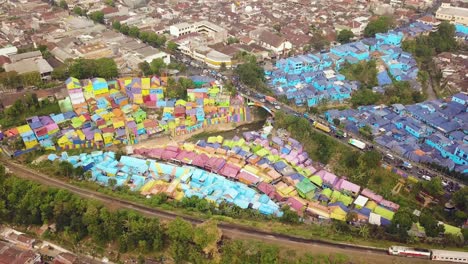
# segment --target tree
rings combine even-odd
[[[281,31],[281,27],[282,28],[280,24],[275,24],[274,26],[273,24],[273,29],[277,32],[279,33]]]
[[[59,4],[59,8],[60,7],[64,9],[68,9],[68,5],[66,1],[64,0],[60,0]]]
[[[105,0],[105,4],[112,7],[115,7],[115,2],[112,0]]]
[[[135,26],[133,26],[129,28],[128,35],[132,37],[136,37],[135,38],[139,36],[140,32],[139,28]]]
[[[452,200],[457,208],[461,210],[466,211],[468,208],[468,186],[466,186],[462,188],[454,193],[452,197]]]
[[[180,263],[182,261],[187,259],[187,250],[192,240],[193,234],[193,229],[192,225],[188,222],[178,217],[168,224],[167,234],[171,241],[170,246],[171,255],[176,263]]]
[[[407,232],[415,221],[414,216],[410,211],[410,210],[406,208],[402,208],[396,212],[392,220],[391,224],[388,228],[388,232],[392,234],[398,234],[401,239],[405,240],[409,237]]]
[[[42,82],[41,76],[40,76],[39,72],[35,71],[36,72],[31,72],[25,73],[20,75],[22,84],[26,87],[31,86],[37,86],[41,84]]]
[[[95,61],[96,63],[97,69],[96,67],[96,72],[98,76],[103,78],[108,79],[114,78],[118,76],[118,69],[116,64],[114,60],[110,58],[100,58]]]
[[[282,208],[283,212],[283,214],[280,218],[280,221],[287,223],[294,224],[296,224],[300,222],[300,220],[298,214],[294,211],[291,210],[289,206],[286,206]]]
[[[229,81],[225,83],[224,88],[224,89],[228,91],[231,96],[236,96],[237,94],[237,90],[233,83],[230,81]]]
[[[337,41],[341,43],[342,44],[349,43],[350,41],[354,36],[353,32],[349,30],[345,29],[339,32],[337,36]]]
[[[54,68],[54,69],[51,75],[52,79],[64,81],[65,80],[68,78],[68,71],[66,67],[62,66],[60,67]]]
[[[121,23],[120,22],[116,20],[116,22],[115,20],[112,24],[113,29],[118,30],[116,31],[120,31],[121,27]]]
[[[153,74],[160,75],[161,75],[161,71],[167,66],[162,58],[156,58],[158,59],[154,59],[150,64],[151,69]]]
[[[384,33],[388,31],[393,24],[392,18],[387,16],[381,16],[376,20],[369,22],[364,30],[364,36],[367,37],[373,37],[378,33]]]
[[[125,24],[124,24],[120,26],[120,32],[125,35],[128,35],[129,30],[129,26]]]
[[[364,154],[359,157],[359,161],[360,167],[366,170],[376,168],[378,167],[381,161],[382,158],[381,153],[375,150],[371,150],[364,153]]]
[[[21,78],[16,71],[9,71],[11,72],[6,72],[0,73],[0,85],[5,88],[8,89],[14,89],[18,88],[21,84]]]
[[[193,88],[194,86],[194,84],[192,80],[187,78],[179,78],[178,81],[176,88],[176,97],[179,98],[184,99],[184,101],[187,97],[187,89]]]
[[[117,180],[114,178],[109,178],[108,181],[108,186],[113,189],[116,185],[117,184]]]
[[[421,213],[421,214],[419,218],[419,223],[420,223],[422,227],[424,227],[426,235],[430,237],[437,237],[442,233],[444,232],[444,227],[443,225],[439,225],[438,222],[431,213],[426,210]]]
[[[314,32],[309,42],[310,45],[317,51],[319,51],[323,49],[329,45],[329,41],[324,37],[322,33],[318,32]]]
[[[144,76],[147,76],[152,74],[152,70],[150,64],[146,61],[139,63],[138,66],[141,72]]]
[[[75,6],[72,11],[73,11],[73,13],[79,16],[83,16],[85,14],[82,9],[78,6]]]
[[[388,31],[392,26],[393,21],[391,17],[385,16],[381,16],[376,20],[369,22],[364,31],[364,36],[367,37],[374,37],[376,33],[384,33]]]
[[[229,45],[237,43],[239,43],[239,39],[238,39],[235,37],[230,36],[230,37],[227,38],[227,44]]]
[[[55,173],[57,175],[67,177],[71,177],[73,172],[73,166],[71,163],[64,161],[60,161],[62,162],[58,163],[58,166]]]
[[[243,64],[238,65],[235,71],[239,76],[240,81],[247,85],[254,87],[260,84],[264,83],[264,72],[263,68],[257,65],[256,63],[252,62],[248,62]]]
[[[200,247],[206,255],[210,254],[212,255],[217,253],[217,243],[221,240],[222,232],[218,227],[216,221],[209,220],[195,227],[193,234],[193,241],[196,245]]]
[[[219,71],[220,70],[222,72],[226,71],[227,70],[226,65],[225,61],[224,63],[223,61],[220,65]]]
[[[166,45],[167,48],[170,53],[174,53],[177,50],[178,46],[174,41],[168,41]]]
[[[370,105],[372,105],[376,103],[381,98],[379,94],[373,92],[372,90],[364,88],[362,88],[357,91],[353,93],[351,98],[350,100],[353,106]]]
[[[347,79],[355,81],[359,81],[362,86],[366,88],[372,88],[378,85],[377,74],[377,69],[375,60],[371,60],[369,61],[364,61],[354,64],[346,63],[340,68],[340,73],[344,75]]]
[[[99,23],[103,24],[104,22],[104,13],[101,11],[94,11],[96,12],[92,12],[89,16],[90,19],[97,23]]]
[[[436,178],[432,178],[432,180],[428,181],[424,181],[422,184],[422,186],[430,195],[435,196],[439,196],[443,191],[442,181],[440,177],[434,177]]]
[[[81,58],[78,58],[70,63],[69,68],[69,72],[70,76],[80,79],[95,77],[96,75],[96,64],[94,60],[89,60]]]

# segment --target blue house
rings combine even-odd
[[[390,31],[386,33],[377,33],[375,37],[377,41],[382,43],[397,46],[401,46],[401,44],[403,37],[403,33],[400,32]]]
[[[458,93],[452,96],[452,101],[460,104],[466,106],[468,105],[468,95],[465,93]],[[468,109],[466,109],[466,112],[468,112]]]

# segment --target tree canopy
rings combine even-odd
[[[86,59],[79,58],[79,59],[70,62],[68,70],[69,74],[74,77],[80,79],[90,78],[97,77],[101,77],[107,79],[114,78],[118,76],[118,69],[116,64],[114,60],[109,58],[101,58],[96,60]]]
[[[351,42],[350,41],[354,36],[353,32],[349,30],[345,29],[340,31],[339,32],[337,36],[337,41],[343,44],[347,43]]]
[[[95,11],[90,14],[89,13],[89,18],[94,21],[94,22],[103,24],[104,22],[104,13],[101,11]]]
[[[239,77],[240,81],[247,85],[252,87],[256,87],[261,85],[265,85],[264,83],[265,79],[264,72],[263,68],[253,61],[249,61],[239,65],[237,67],[235,70],[236,73]]]
[[[369,22],[364,31],[364,36],[367,37],[374,37],[376,33],[384,33],[386,32],[392,27],[393,23],[392,18],[387,16],[380,16],[377,20],[371,21]]]
[[[345,63],[340,69],[340,73],[344,75],[348,80],[359,81],[361,85],[367,88],[372,88],[378,85],[377,73],[377,69],[375,60],[368,61],[362,61],[358,63],[353,64],[349,63]]]

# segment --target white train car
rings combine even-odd
[[[449,251],[445,250],[438,250],[434,249],[432,250],[431,251],[431,260],[438,261],[444,261],[460,263],[468,263],[468,252]]]
[[[420,258],[430,259],[431,257],[431,251],[426,249],[413,248],[409,247],[399,246],[390,246],[388,252],[391,256],[392,255],[407,257]]]

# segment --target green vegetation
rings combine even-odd
[[[407,40],[403,41],[402,46],[403,50],[412,53],[418,63],[420,70],[418,76],[419,80],[425,89],[428,89],[428,79],[432,83],[433,87],[432,87],[439,97],[441,97],[445,94],[439,89],[441,77],[440,71],[437,70],[432,58],[438,54],[444,52],[457,52],[462,46],[458,44],[455,38],[455,29],[454,25],[444,20],[439,26],[438,31],[432,32],[426,36],[423,35],[411,40]]]
[[[32,93],[28,93],[22,99],[17,99],[13,105],[2,112],[0,112],[0,124],[2,127],[4,129],[24,124],[24,121],[26,117],[41,115],[48,115],[52,113],[56,113],[60,112],[59,104],[55,101],[51,102],[48,100],[39,101],[36,94]]]
[[[116,64],[114,60],[109,58],[102,58],[94,60],[88,59],[79,58],[68,63],[68,71],[69,75],[79,79],[83,79],[97,77],[101,77],[107,79],[114,78],[118,76],[118,69]]]
[[[230,36],[229,38],[228,36],[227,43],[228,45],[235,44],[235,43],[239,43],[239,39],[238,39],[235,37]]]
[[[72,11],[75,14],[79,16],[83,16],[86,15],[86,11],[82,10],[82,8],[78,6],[75,6]]]
[[[191,89],[195,87],[194,82],[190,79],[181,77],[176,81],[172,78],[168,78],[167,88],[166,93],[167,91],[167,95],[169,98],[180,99],[184,99],[184,101],[187,97],[187,89]]]
[[[166,43],[166,47],[167,49],[170,53],[174,53],[177,49],[178,47],[177,43],[176,43],[173,41],[169,41]]]
[[[68,5],[66,1],[64,0],[60,0],[59,4],[59,8],[60,7],[64,9],[68,9]]]
[[[224,238],[215,221],[208,221],[195,227],[180,218],[164,223],[155,218],[144,217],[137,213],[126,210],[111,211],[98,202],[83,199],[67,191],[48,188],[30,181],[6,176],[4,167],[0,165],[0,220],[5,223],[27,227],[32,226],[40,227],[44,224],[55,224],[56,232],[48,231],[43,235],[45,239],[57,240],[75,250],[82,250],[81,246],[88,240],[92,243],[90,247],[95,253],[104,252],[113,260],[119,261],[123,252],[135,256],[149,256],[154,259],[159,260],[170,258],[177,263],[185,262],[198,263],[312,263],[348,263],[348,258],[343,255],[327,256],[323,255],[315,256],[310,255],[298,256],[293,252],[288,256],[281,256],[279,247],[254,241],[229,240]]]
[[[350,41],[354,36],[353,32],[349,30],[345,29],[339,32],[337,36],[337,41],[341,43],[342,44],[349,43]]]
[[[425,96],[422,93],[412,89],[410,83],[406,81],[400,82],[394,81],[392,86],[386,88],[384,95],[386,95],[382,99],[382,103],[391,104],[399,103],[402,104],[407,105],[421,102],[425,100]]]
[[[94,12],[93,12],[89,14],[89,18],[95,22],[96,23],[104,24],[104,13],[101,11],[96,11]]]
[[[262,92],[268,92],[269,90],[265,82],[265,76],[263,68],[257,64],[255,57],[250,55],[244,54],[240,54],[237,58],[245,62],[243,64],[239,64],[235,70],[235,73],[239,76],[239,80],[246,85],[256,89],[257,91]]]
[[[138,28],[134,26],[130,27],[128,25],[124,24],[122,25],[119,21],[115,21],[112,23],[112,27],[123,34],[139,39],[145,43],[151,46],[159,48],[163,47],[166,43],[166,37],[163,35],[159,35],[154,32],[142,31]],[[176,48],[172,43],[171,45],[168,49],[173,51],[174,48]]]
[[[378,85],[376,63],[374,59],[369,61],[364,61],[355,64],[345,63],[340,70],[340,73],[344,75],[348,80],[359,81],[364,88],[372,88]]]
[[[364,36],[367,37],[374,37],[376,33],[384,33],[386,32],[392,27],[393,23],[392,18],[387,16],[381,16],[376,20],[369,22],[364,31]]]
[[[353,93],[350,101],[354,107],[365,105],[371,105],[379,103],[386,104],[393,104],[397,103],[406,104],[414,104],[425,100],[425,95],[413,89],[412,90],[410,83],[406,81],[399,82],[393,79],[393,84],[386,87],[383,95],[379,93],[375,93],[370,89],[378,85],[376,64],[374,60],[367,61],[369,62],[364,61],[356,64],[350,64],[348,63],[344,64],[340,71],[348,80],[359,81],[361,88],[357,91]],[[427,80],[426,75],[422,72],[421,75],[420,80]]]
[[[402,46],[404,50],[413,54],[416,58],[419,63],[423,64],[432,61],[432,57],[442,52],[451,52],[456,51],[459,47],[457,42],[455,38],[455,29],[454,25],[446,21],[445,21],[440,24],[438,31],[432,32],[426,36],[422,35],[412,40],[407,40],[403,41]]]
[[[364,88],[362,88],[352,94],[350,101],[354,107],[360,106],[363,105],[373,105],[377,103],[381,98],[381,94],[375,93],[370,89]]]
[[[329,46],[330,43],[321,32],[316,31],[316,32],[313,33],[311,38],[309,41],[310,48],[311,47],[313,47],[315,51],[320,51]]]

